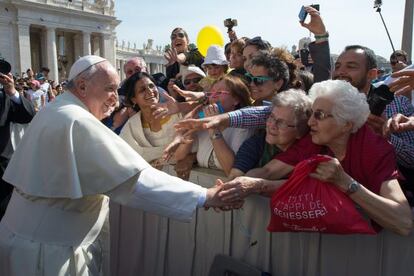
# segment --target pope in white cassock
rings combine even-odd
[[[108,61],[98,56],[85,56],[76,61],[69,72],[67,91],[38,113],[33,120],[13,156],[4,175],[4,180],[12,184],[15,188],[6,213],[0,224],[0,275],[43,275],[47,276],[68,275],[109,275],[108,198],[115,202],[184,221],[188,221],[197,207],[223,205],[217,196],[219,187],[207,189],[171,176],[153,168],[125,142],[99,121],[113,112],[116,103],[119,78],[116,71]]]

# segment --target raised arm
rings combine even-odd
[[[314,75],[314,82],[320,82],[331,78],[331,65],[330,54],[329,41],[328,39],[329,35],[324,24],[319,12],[312,7],[309,6],[305,8],[311,18],[310,22],[308,23],[301,22],[301,25],[306,28],[315,35],[315,41],[309,44],[309,50],[313,61],[312,72]]]

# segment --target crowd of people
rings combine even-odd
[[[57,96],[63,93],[65,84],[65,82],[59,83],[49,79],[49,74],[50,70],[46,67],[42,67],[39,72],[35,73],[32,68],[28,68],[25,73],[20,76],[13,76],[16,90],[21,96],[26,98],[31,101],[36,111],[38,111],[45,106],[48,102],[52,101]]]
[[[214,207],[227,210],[241,207],[245,199],[253,193],[271,198],[286,181],[300,162],[316,155],[328,156],[328,161],[319,163],[311,177],[331,184],[350,198],[368,216],[375,231],[385,228],[401,235],[409,235],[413,227],[414,182],[414,70],[410,69],[407,54],[399,49],[390,56],[392,75],[379,76],[375,52],[359,44],[346,46],[331,69],[329,35],[319,12],[311,7],[306,7],[311,21],[300,24],[314,35],[314,40],[306,46],[309,54],[305,60],[283,48],[275,47],[260,37],[237,37],[233,30],[229,34],[231,41],[226,47],[211,45],[204,58],[197,49],[190,49],[190,39],[183,28],[175,28],[170,35],[171,47],[166,53],[167,67],[166,74],[149,75],[144,59],[138,57],[127,60],[123,69],[127,78],[121,84],[115,69],[104,59],[94,56],[83,57],[73,64],[65,87],[48,81],[47,68],[36,74],[29,68],[26,78],[16,79],[2,73],[0,81],[3,86],[1,124],[2,144],[2,186],[9,185],[2,193],[2,204],[4,208],[12,195],[6,214],[0,225],[0,271],[12,276],[14,271],[27,272],[39,269],[37,261],[40,253],[25,254],[34,267],[20,268],[17,261],[12,261],[8,249],[18,245],[21,251],[33,246],[33,239],[47,253],[53,252],[56,240],[59,245],[76,247],[95,258],[98,254],[90,245],[105,239],[103,231],[108,208],[105,195],[120,204],[187,221],[196,207]],[[228,182],[217,181],[216,185],[208,190],[188,182],[191,171],[195,166],[224,171]],[[27,123],[34,117],[25,135],[11,158],[8,129],[10,122]],[[71,258],[65,253],[45,261],[40,265],[51,271],[64,262],[58,258]],[[91,271],[104,269],[83,258],[72,264],[75,270],[85,263]],[[165,164],[174,165],[178,179],[160,171]],[[49,237],[50,233],[59,229],[57,224],[66,226],[61,236]],[[60,241],[64,234],[73,240]],[[44,221],[55,221],[52,226]]]

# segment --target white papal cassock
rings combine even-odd
[[[93,116],[79,99],[69,92],[65,92],[52,103],[40,111],[34,118],[12,158],[3,178],[16,187],[6,213],[0,224],[0,275],[43,275],[47,276],[66,275],[109,275],[109,259],[108,204],[109,198],[119,203],[180,220],[190,220],[200,198],[205,196],[206,189],[154,169],[121,139]]]

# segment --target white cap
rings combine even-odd
[[[202,65],[214,64],[219,65],[228,65],[228,61],[227,60],[224,52],[224,48],[217,45],[213,45],[208,48],[206,58],[205,56],[204,62]]]
[[[194,65],[190,65],[187,67],[181,67],[182,70],[183,68],[183,72],[180,72],[180,73],[182,77],[182,81],[184,81],[186,79],[189,74],[194,73],[201,76],[202,78],[206,77],[206,74],[198,67]]]
[[[92,66],[99,63],[107,60],[99,56],[92,55],[88,55],[78,59],[72,66],[69,74],[68,81],[70,81]]]

